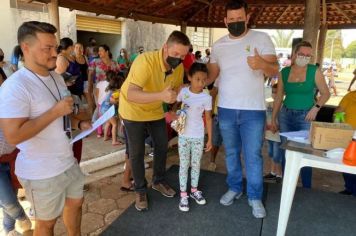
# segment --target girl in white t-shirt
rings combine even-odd
[[[180,197],[179,209],[182,211],[189,211],[189,204],[187,190],[188,170],[191,165],[191,190],[190,197],[194,199],[198,204],[202,205],[206,204],[206,201],[202,195],[202,192],[198,190],[198,186],[200,170],[200,163],[204,148],[204,126],[203,115],[205,115],[208,138],[206,145],[205,151],[210,151],[212,147],[212,117],[211,113],[212,107],[212,99],[210,95],[203,91],[206,84],[208,70],[205,64],[197,63],[193,63],[188,73],[188,78],[190,82],[190,86],[182,89],[179,93],[177,99],[178,102],[182,102],[182,106],[186,113],[186,118],[184,131],[179,134],[178,144],[180,163],[179,177],[180,185]]]

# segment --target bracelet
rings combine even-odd
[[[81,130],[81,126],[80,128],[82,121],[81,119],[78,123],[78,129]]]
[[[317,104],[315,104],[315,107],[319,109],[321,108],[321,106]]]

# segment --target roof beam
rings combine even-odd
[[[138,9],[139,9],[144,6],[152,2],[152,0],[148,0],[144,1],[141,1],[141,3],[136,5],[134,8],[130,8],[128,11],[128,13],[132,13],[130,12],[135,11]]]
[[[197,11],[185,18],[184,21],[187,22],[189,21],[201,12],[205,10],[205,9],[209,7],[209,5],[205,5],[205,6],[201,8]]]
[[[342,15],[353,23],[354,23],[356,22],[355,19],[353,19],[348,15],[340,8],[335,4],[332,4],[333,7],[336,8],[339,13],[342,14]]]
[[[253,19],[253,23],[250,25],[254,25],[255,26],[259,16],[261,15],[264,10],[264,7],[262,6],[260,6],[259,10],[256,15]]]
[[[211,0],[209,7],[208,14],[208,19],[211,19],[213,5],[212,4],[217,0]]]
[[[307,0],[267,0],[269,1],[263,0],[246,0],[246,2],[250,5],[258,5],[263,4],[268,6],[270,4],[287,5],[296,5],[300,4],[305,5],[305,1]],[[338,3],[347,2],[350,0],[326,0],[326,3]]]
[[[276,23],[279,23],[282,18],[285,14],[291,7],[290,4],[282,13],[278,18],[277,17]]]
[[[212,3],[207,0],[195,0],[193,1],[203,3],[209,5]]]

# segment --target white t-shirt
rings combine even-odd
[[[109,91],[107,92],[105,91],[107,87],[109,84],[105,79],[104,81],[100,81],[96,84],[96,88],[99,90],[98,95],[97,101],[99,105],[101,105],[109,93]]]
[[[187,115],[184,132],[181,136],[193,138],[199,138],[204,137],[204,124],[202,116],[204,111],[212,111],[212,99],[210,95],[204,92],[198,93],[200,94],[192,93],[189,89],[189,87],[186,87],[181,89],[181,90],[177,97],[177,101],[183,103],[185,110],[186,108]]]
[[[59,175],[71,167],[75,162],[73,155],[72,147],[63,129],[63,119],[61,116],[50,124],[35,136],[17,145],[20,150],[16,162],[15,174],[21,178],[33,180],[50,178]],[[54,82],[50,76],[44,77],[40,76],[38,78],[26,68],[22,68],[16,72],[4,82],[0,89],[0,118],[24,118],[35,119],[53,107],[58,102],[54,99],[53,95],[60,101],[60,97],[57,91],[63,92],[66,88],[63,78],[54,72],[51,73],[58,87],[58,91]],[[53,94],[52,95],[39,78],[46,84]]]
[[[247,56],[254,56],[255,47],[260,55],[275,55],[275,48],[270,38],[266,33],[250,30],[242,39],[232,39],[227,35],[221,38],[213,45],[210,59],[210,63],[217,63],[220,69],[219,96],[219,101],[218,106],[223,108],[247,110],[265,110],[264,83],[264,76],[262,70],[252,70],[247,63]]]

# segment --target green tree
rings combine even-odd
[[[350,58],[356,58],[356,40],[355,40],[351,42],[346,48],[344,52],[343,57]]]
[[[328,30],[325,43],[324,52],[324,57],[333,60],[338,60],[342,57],[344,50],[342,43],[342,39],[341,30]]]
[[[272,35],[272,39],[276,47],[285,48],[291,48],[292,42],[292,37],[294,33],[294,30],[276,30],[274,34]]]

